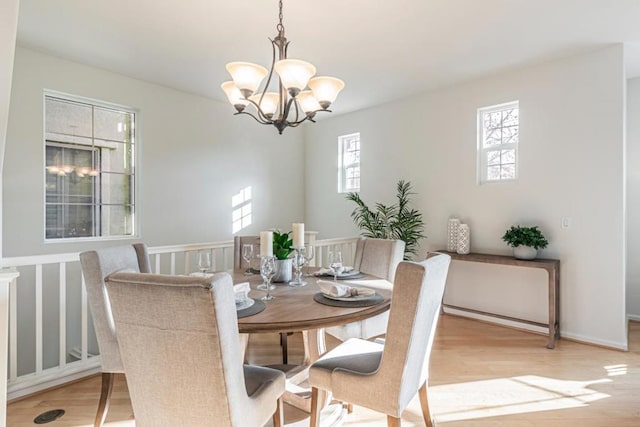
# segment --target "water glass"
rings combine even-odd
[[[274,299],[275,297],[270,294],[270,290],[272,289],[271,282],[272,278],[276,275],[277,265],[275,261],[275,257],[271,256],[266,256],[261,258],[260,273],[265,283],[267,294],[260,299],[264,301],[269,301]]]
[[[248,267],[243,274],[248,276],[253,274],[251,270],[251,260],[253,259],[254,253],[254,248],[252,244],[243,244],[242,247],[242,258],[248,263]]]

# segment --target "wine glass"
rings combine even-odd
[[[267,301],[274,299],[275,297],[270,294],[271,287],[270,283],[272,279],[276,273],[277,265],[275,261],[275,257],[271,256],[266,256],[261,258],[260,273],[265,283],[267,294],[260,300]],[[275,286],[272,287],[275,288]]]
[[[273,260],[273,264],[277,266],[278,265],[275,260],[276,260],[275,256],[266,257],[264,256],[260,256],[260,275],[261,275],[263,279],[263,283],[256,286],[256,289],[265,291],[270,290],[268,291],[276,289],[275,285],[271,284],[271,278],[276,274],[276,270],[274,268],[274,273],[270,279],[268,284],[267,281],[264,276],[262,272],[262,266],[265,258],[272,258]]]
[[[304,256],[305,262],[304,260],[304,265],[308,265],[313,258],[314,258],[315,252],[315,247],[310,244],[306,244],[304,248]],[[307,273],[303,276],[311,276],[311,275],[307,270]]]
[[[200,251],[198,254],[198,266],[201,274],[203,275],[207,273],[207,271],[209,271],[211,267],[211,261],[210,252],[208,251]]]
[[[328,256],[329,266],[334,275],[334,281],[337,281],[337,275],[343,271],[342,256],[341,251],[337,250],[334,250],[329,252]]]
[[[253,259],[254,253],[254,249],[252,244],[243,244],[242,249],[242,258],[248,263],[248,267],[243,274],[248,276],[253,274],[251,270],[251,260]]]

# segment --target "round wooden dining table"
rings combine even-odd
[[[303,364],[293,369],[287,370],[287,384],[284,401],[309,414],[310,402],[308,389],[299,385],[305,382],[308,376],[308,366],[317,360],[326,350],[324,335],[324,328],[347,324],[381,314],[390,308],[392,292],[392,284],[384,279],[365,275],[364,277],[339,282],[355,286],[373,288],[382,297],[382,301],[375,305],[364,307],[337,307],[322,304],[314,300],[314,295],[320,292],[316,276],[306,277],[307,285],[294,287],[283,283],[277,283],[271,293],[276,299],[264,302],[265,308],[262,312],[238,319],[239,331],[244,334],[245,346],[248,339],[248,334],[263,333],[302,332],[305,354]],[[242,270],[235,270],[232,275],[234,284],[249,282],[251,287],[249,297],[258,301],[267,291],[256,290],[256,286],[264,282],[258,273],[247,277]],[[333,409],[328,408],[322,413],[329,412],[325,418],[328,425],[340,424],[345,412],[341,406]],[[330,395],[320,396],[320,406],[326,406],[330,400]],[[321,280],[332,280],[330,277]]]
[[[382,301],[376,305],[365,307],[337,307],[325,305],[314,301],[313,296],[320,291],[317,283],[319,279],[313,276],[306,277],[307,285],[294,287],[283,283],[275,283],[276,289],[270,292],[276,298],[265,302],[266,307],[264,311],[251,316],[238,319],[239,332],[246,333],[293,332],[312,330],[351,323],[377,315],[388,310],[391,302],[391,283],[385,280],[366,275],[362,278],[338,282],[352,285],[373,288],[383,297]],[[265,295],[266,291],[257,290],[255,286],[263,282],[259,274],[247,276],[241,271],[233,271],[233,283],[249,282],[252,289],[248,297],[258,300]],[[322,280],[331,280],[329,277]]]

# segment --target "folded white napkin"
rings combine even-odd
[[[249,282],[245,282],[234,285],[234,292],[235,300],[236,304],[242,303],[247,297],[249,292],[250,292],[250,287]]]
[[[334,274],[332,270],[324,267],[319,269],[316,273],[316,275],[332,275]],[[345,266],[341,269],[343,270],[338,275],[350,273],[353,269],[353,267],[351,266]]]
[[[353,287],[346,284],[320,280],[317,283],[320,288],[322,293],[329,296],[336,297],[340,297],[371,296],[375,294],[375,290],[367,288],[359,287]]]

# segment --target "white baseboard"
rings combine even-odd
[[[627,343],[623,343],[605,340],[598,339],[593,337],[576,334],[568,332],[561,333],[561,337],[569,339],[578,342],[586,344],[590,344],[613,349],[627,351],[628,347]]]
[[[521,322],[513,321],[480,314],[455,309],[448,307],[444,307],[444,312],[455,315],[484,321],[491,323],[544,334],[548,334],[548,328],[541,327]],[[616,342],[598,339],[593,337],[576,334],[561,330],[560,337],[587,344],[596,345],[613,349],[627,351],[628,347],[626,343]]]
[[[533,325],[523,322],[514,321],[506,319],[503,319],[492,316],[455,309],[450,307],[444,307],[443,309],[445,313],[452,314],[457,316],[470,318],[510,327],[548,335],[548,328]]]
[[[635,321],[640,321],[640,315],[630,314],[628,314],[627,317],[628,320]]]
[[[56,367],[44,370],[40,373],[35,373],[18,377],[17,379],[8,382],[7,393],[7,399],[8,401],[53,387],[88,376],[95,374],[100,372],[101,368],[100,357],[95,357],[84,361],[80,361],[69,363],[63,368]]]

